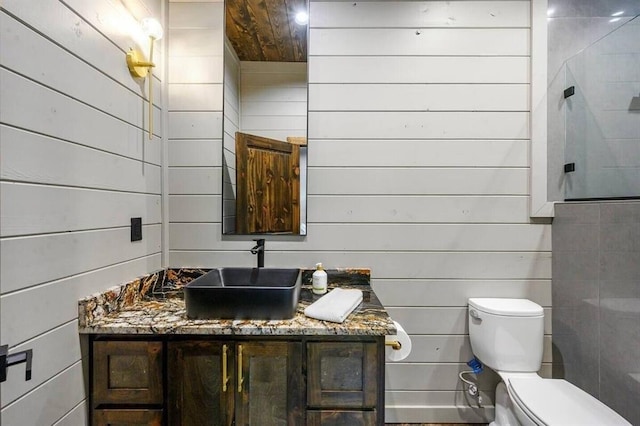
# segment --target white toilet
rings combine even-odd
[[[561,426],[584,425],[612,426],[617,425],[631,425],[624,418],[595,398],[565,380],[541,378],[537,373],[541,366],[543,351],[543,341],[544,313],[542,307],[531,301],[524,299],[486,298],[472,298],[468,300],[469,308],[468,316],[470,341],[474,355],[484,364],[498,373],[503,381],[496,387],[495,420],[490,426],[533,425]]]

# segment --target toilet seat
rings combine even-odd
[[[558,425],[566,426],[577,425],[605,425],[609,426],[620,425],[631,425],[625,419],[597,399],[565,380],[557,379],[544,379],[536,374],[535,377],[511,377],[507,379],[508,383],[507,389],[513,403],[518,405],[522,410],[534,422],[539,425],[553,426]]]

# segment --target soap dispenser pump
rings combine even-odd
[[[325,294],[327,291],[327,274],[323,268],[322,263],[316,263],[316,271],[312,275],[312,290],[314,294]]]

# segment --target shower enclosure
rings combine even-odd
[[[635,425],[640,425],[640,358],[638,354],[640,338],[640,267],[638,245],[640,238],[640,17],[640,4],[637,0],[583,1],[596,9],[588,13],[555,21],[556,38],[551,39],[560,51],[574,41],[592,40],[599,34],[607,34],[566,61],[552,80],[554,90],[550,94],[552,140],[564,145],[564,172],[562,179],[552,181],[564,187],[565,200],[598,200],[594,201],[555,203],[552,227],[552,308],[553,376],[565,379],[599,399]],[[563,0],[556,5],[582,4],[582,1]],[[556,162],[553,172],[562,172],[562,163]],[[637,16],[622,25],[630,16]],[[559,190],[556,197],[563,198]]]
[[[566,83],[564,92],[565,112],[565,186],[565,200],[631,199],[640,198],[640,17],[636,17],[605,36],[568,60],[564,66]]]

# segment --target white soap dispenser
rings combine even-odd
[[[323,269],[322,263],[316,263],[316,271],[312,275],[312,290],[314,294],[325,294],[327,291],[327,273]]]

